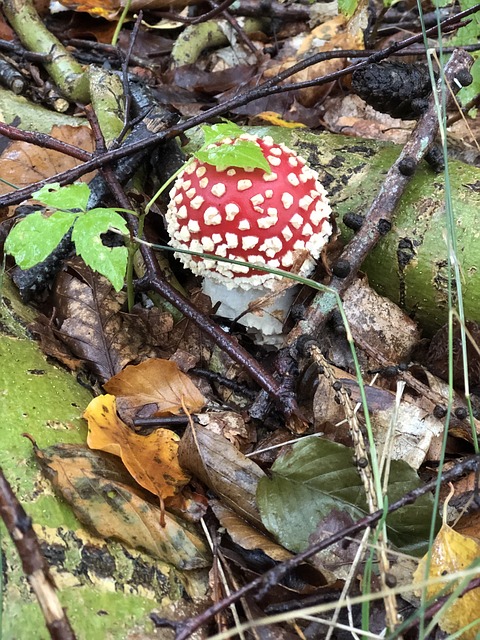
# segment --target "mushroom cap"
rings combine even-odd
[[[302,157],[282,143],[276,144],[271,137],[260,138],[244,133],[236,140],[250,140],[259,146],[271,169],[270,175],[259,168],[254,169],[234,167],[219,168],[195,159],[179,176],[170,192],[170,203],[166,212],[167,227],[172,247],[212,254],[225,258],[236,259],[258,265],[281,269],[305,276],[311,273],[322,250],[332,232],[330,221],[331,210],[316,171],[308,167]],[[214,279],[230,288],[239,287],[246,289],[262,285],[273,289],[280,276],[255,269],[185,254],[175,254],[195,274]],[[228,138],[216,144],[235,144],[235,140]]]

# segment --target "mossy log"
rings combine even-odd
[[[391,230],[374,249],[362,266],[374,288],[406,310],[429,335],[448,320],[447,218],[445,200],[445,176],[434,172],[426,162],[422,162],[404,194],[395,213]],[[284,129],[277,127],[259,127],[249,130],[259,135],[269,135],[297,149],[319,173],[328,194],[343,239],[348,242],[353,232],[342,223],[344,215],[351,212],[363,215],[367,212],[379,189],[388,170],[395,161],[402,149],[398,145],[331,134],[316,134],[300,129]],[[452,159],[449,163],[450,188],[457,245],[456,258],[461,269],[463,302],[467,320],[480,322],[480,226],[478,222],[480,207],[480,169]],[[453,296],[455,302],[457,294],[453,280]]]

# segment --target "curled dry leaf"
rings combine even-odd
[[[252,429],[247,427],[244,420],[240,414],[232,411],[221,411],[223,412],[203,413],[196,416],[199,423],[210,431],[223,436],[233,444],[238,449],[242,450],[245,445],[255,442],[255,435]]]
[[[443,432],[444,422],[433,415],[433,406],[425,406],[424,400],[405,392],[397,405],[396,394],[386,389],[374,386],[366,386],[365,390],[372,426],[380,457],[386,446],[390,459],[406,461],[413,469],[418,469],[425,459],[431,445]],[[349,442],[349,431],[344,407],[336,401],[338,395],[332,384],[325,376],[319,375],[319,382],[314,398],[313,408],[316,423],[318,427],[327,422],[334,424],[342,422],[345,432],[341,441]],[[355,377],[333,366],[331,368],[336,380],[348,390],[353,403],[361,403],[360,391]],[[336,428],[336,440],[339,441],[340,430]],[[396,419],[392,431],[392,419]]]
[[[293,554],[264,534],[235,513],[231,508],[227,507],[218,500],[211,500],[210,505],[220,523],[226,530],[235,543],[245,549],[250,550],[260,550],[276,562],[286,561],[293,556]]]
[[[359,278],[348,288],[343,301],[345,313],[349,322],[351,331],[354,339],[360,345],[367,343],[372,351],[378,352],[388,359],[391,364],[398,364],[407,360],[420,339],[420,331],[417,325],[408,315],[389,299],[380,295],[370,288],[366,279]]]
[[[176,363],[168,360],[152,358],[137,366],[130,365],[103,385],[106,391],[125,400],[130,409],[138,409],[147,404],[153,403],[157,405],[156,415],[179,413],[184,406],[189,412],[196,413],[205,405],[205,399],[188,377],[180,371]]]
[[[181,468],[178,461],[178,436],[172,431],[165,429],[159,429],[147,436],[142,436],[133,432],[117,417],[115,397],[109,395],[103,395],[92,400],[83,415],[88,420],[88,434],[87,443],[90,448],[97,449],[119,456],[134,479],[143,487],[163,500],[175,495],[189,480],[189,476]]]
[[[199,425],[195,425],[194,430],[188,427],[181,441],[179,448],[179,459],[182,466],[190,471],[216,494],[238,514],[258,527],[263,528],[257,508],[255,495],[259,479],[265,477],[264,472],[252,461],[247,458],[240,452],[224,437],[214,433]]]
[[[296,55],[284,60],[282,64],[269,68],[264,75],[267,78],[276,76],[282,71],[301,60],[303,56],[325,51],[331,51],[335,49],[358,49],[363,48],[363,34],[361,29],[356,29],[347,28],[345,16],[340,15],[331,18],[307,33],[302,43],[298,46],[298,39],[292,46]],[[299,72],[290,78],[288,82],[300,82],[307,81],[338,71],[346,66],[346,62],[338,58],[321,62],[311,66]],[[304,88],[299,91],[299,102],[305,106],[311,106],[328,92],[328,85]],[[323,43],[319,47],[317,43]]]
[[[210,565],[209,553],[202,538],[193,526],[168,513],[164,514],[165,527],[160,525],[161,515],[159,508],[144,499],[139,488],[134,486],[120,462],[111,456],[89,450],[85,447],[74,445],[62,444],[49,447],[43,450],[35,449],[37,460],[55,488],[71,506],[81,522],[94,529],[101,537],[118,539],[134,548],[145,550],[153,556],[169,563],[180,569],[197,569]]]

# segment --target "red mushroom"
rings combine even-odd
[[[178,177],[170,193],[171,198],[166,217],[172,247],[213,254],[225,258],[241,260],[252,264],[251,268],[184,254],[176,254],[186,267],[205,278],[203,287],[214,303],[221,301],[219,314],[233,319],[245,311],[251,301],[279,289],[279,281],[286,278],[255,269],[255,265],[267,266],[307,276],[311,273],[332,231],[330,220],[331,209],[327,201],[325,190],[319,181],[317,172],[307,166],[305,160],[282,143],[276,144],[271,137],[260,138],[244,133],[239,139],[250,140],[259,146],[271,169],[270,173],[257,169],[232,167],[218,168],[195,159]],[[243,325],[257,329],[265,335],[280,334],[285,312],[277,309],[278,304],[288,309],[293,295],[292,289],[275,296],[275,302],[262,307],[263,317],[250,313],[241,319]],[[236,140],[228,138],[217,144],[235,144]]]

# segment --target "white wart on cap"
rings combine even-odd
[[[196,274],[213,279],[231,289],[239,287],[245,290],[263,285],[272,290],[280,277],[255,269],[254,264],[296,272],[304,277],[311,273],[322,250],[332,232],[330,220],[331,210],[316,171],[307,166],[305,160],[282,143],[276,144],[271,137],[259,138],[245,133],[237,139],[251,140],[260,147],[271,169],[270,175],[259,168],[254,169],[231,167],[219,169],[196,159],[179,175],[170,193],[170,202],[166,216],[170,243],[173,247],[211,254],[225,258],[241,260],[252,264],[252,268],[197,257],[186,254],[176,254],[186,267]],[[217,144],[235,144],[235,140],[226,139]]]

